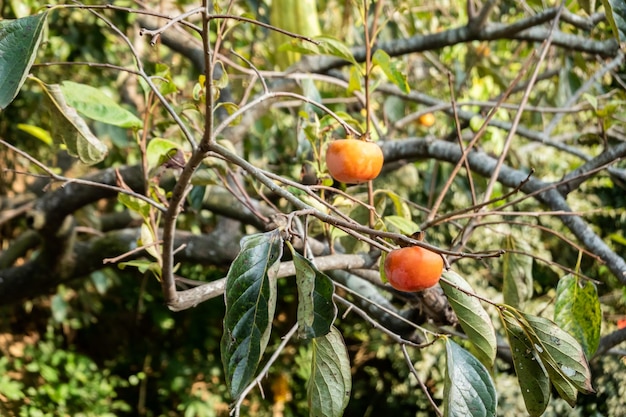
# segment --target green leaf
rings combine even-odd
[[[599,298],[596,287],[592,282],[583,280],[571,274],[561,278],[557,287],[554,320],[559,327],[572,335],[581,345],[586,357],[591,357],[599,346],[602,315]]]
[[[125,109],[99,89],[88,85],[68,81],[64,81],[61,85],[61,90],[68,104],[73,107],[81,114],[85,117],[108,124],[125,128],[131,128],[138,129],[143,127],[142,121],[129,111]]]
[[[307,392],[310,417],[341,417],[349,401],[351,389],[351,373],[348,353],[340,332],[333,326],[327,335],[312,339],[311,377],[308,381]]]
[[[556,389],[567,388],[566,383],[561,387],[556,383],[563,379],[570,383],[579,391],[586,394],[594,393],[591,383],[591,375],[588,363],[581,345],[570,334],[563,330],[555,323],[548,319],[523,313],[523,317],[528,325],[532,330],[532,334],[529,335],[550,376]]]
[[[351,67],[350,68],[349,82],[347,90],[347,94],[352,94],[356,91],[359,92],[362,90],[363,80],[363,75],[360,66],[356,65]]]
[[[532,260],[530,256],[523,254],[530,252],[528,245],[525,241],[517,239],[512,235],[508,234],[506,238],[505,245],[505,253],[502,258],[503,268],[503,295],[505,304],[518,308],[522,307],[525,302],[531,298],[533,291]]]
[[[21,124],[17,124],[17,128],[23,131],[40,140],[48,145],[53,145],[53,140],[48,131],[37,126],[27,124],[23,124],[19,123]]]
[[[235,103],[227,102],[220,102],[216,107],[216,109],[220,107],[223,107],[227,112],[230,115],[234,114],[239,108]],[[242,115],[238,115],[229,125],[230,126],[234,126],[238,125],[241,121],[242,117]]]
[[[550,396],[550,381],[548,373],[543,365],[539,356],[531,341],[514,317],[508,311],[504,311],[502,317],[507,334],[511,351],[513,362],[526,408],[531,417],[537,417],[543,414],[548,404]]]
[[[118,266],[122,270],[126,268],[127,266],[137,268],[141,273],[145,273],[149,271],[153,273],[155,277],[161,277],[161,268],[159,264],[155,261],[144,259],[139,259],[137,260],[133,260],[119,263]]]
[[[53,320],[57,323],[62,323],[67,317],[68,313],[70,309],[69,303],[64,299],[62,293],[56,293],[52,298],[50,304],[50,309],[52,313]]]
[[[75,108],[69,106],[59,85],[55,84],[51,85],[42,85],[44,90],[51,115],[51,133],[52,137],[56,142],[65,144],[68,152],[71,156],[78,157],[80,161],[86,164],[94,164],[100,162],[106,157],[108,150],[106,146],[92,133],[83,118],[79,116]]]
[[[149,218],[150,210],[151,205],[148,202],[126,194],[118,193],[117,198],[119,202],[129,209],[141,215],[146,222]]]
[[[313,263],[294,250],[290,243],[288,246],[292,254],[296,273],[296,280],[298,292],[298,307],[297,312],[299,336],[303,338],[313,338],[326,335],[329,331],[336,317],[337,309],[333,301],[334,287],[332,280],[325,274],[317,269]]]
[[[383,71],[389,80],[391,82],[397,86],[402,92],[408,94],[410,90],[406,76],[401,72],[397,68],[387,53],[381,49],[377,49],[372,58],[373,64],[378,65]]]
[[[494,384],[489,373],[482,363],[467,351],[453,341],[449,337],[446,341],[446,353],[447,363],[444,387],[444,417],[473,417],[496,416],[497,398]]]
[[[626,3],[622,0],[602,0],[604,7],[606,16],[615,37],[620,42],[626,42]]]
[[[253,379],[256,369],[269,340],[276,302],[276,282],[273,276],[278,265],[282,254],[283,243],[279,229],[265,233],[247,236],[242,239],[240,253],[233,262],[227,275],[225,294],[226,310],[224,320],[224,331],[221,343],[221,357],[232,398],[236,399]]]
[[[179,145],[175,142],[165,139],[156,137],[150,140],[146,148],[146,156],[148,164],[148,170],[152,171],[161,165],[163,161],[165,156],[169,155],[172,150],[179,150]]]
[[[344,43],[337,39],[333,37],[329,36],[317,36],[313,39],[320,42],[319,49],[321,53],[330,55],[345,59],[347,61],[355,65],[359,65],[358,64],[349,48]]]
[[[440,281],[441,286],[459,320],[460,325],[476,349],[476,354],[480,361],[486,366],[492,366],[495,360],[497,345],[495,330],[492,321],[478,299],[467,294],[459,289],[474,292],[471,286],[459,275],[453,271],[445,271],[442,276],[449,282]]]
[[[409,236],[419,231],[420,229],[419,225],[414,222],[413,221],[397,215],[384,216],[383,220],[386,225],[394,227],[398,232]]]
[[[0,20],[0,110],[5,109],[17,95],[25,80],[36,57],[37,51],[41,41],[44,27],[48,12],[13,20]]]

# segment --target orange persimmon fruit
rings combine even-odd
[[[432,114],[434,113],[428,113],[421,115],[418,119],[418,121],[421,125],[426,127],[430,127],[434,125],[436,120],[434,115]]]
[[[373,142],[369,142],[355,139],[340,139],[331,142],[328,146],[326,153],[326,165],[331,175],[335,180],[346,183],[362,183],[372,180],[378,176],[382,168],[384,160],[383,153],[379,145]]]
[[[398,290],[408,292],[418,292],[436,285],[439,281],[442,273],[444,264],[443,259],[440,255],[430,250],[416,246],[393,249],[386,257],[384,264],[384,269],[387,280],[392,287]]]

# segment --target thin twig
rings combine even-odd
[[[406,362],[412,374],[413,374],[422,390],[433,408],[438,417],[442,417],[443,414],[434,401],[425,384],[421,380],[417,372],[409,355],[405,344],[400,344]]]
[[[298,324],[296,323],[283,338],[281,342],[266,364],[255,379],[244,389],[237,400],[233,409],[230,414],[236,417],[240,417],[240,409],[243,402],[248,393],[256,386],[260,386],[262,380],[267,374],[270,368],[278,358],[291,339],[298,329]]]

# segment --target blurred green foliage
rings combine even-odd
[[[221,297],[180,313],[171,313],[161,302],[159,285],[152,276],[138,277],[136,271],[106,269],[83,281],[61,285],[54,294],[0,310],[0,412],[9,416],[164,416],[207,417],[228,415],[227,391],[219,352],[224,306]],[[533,50],[533,45],[498,39],[494,42],[461,44],[400,58],[397,64],[406,71],[412,91],[420,91],[449,102],[448,74],[452,74],[452,89],[457,101],[491,101],[505,90]],[[338,320],[353,363],[353,394],[345,416],[430,416],[432,409],[406,365],[400,348],[353,313]],[[529,243],[535,292],[528,308],[539,312],[549,308],[561,271],[556,265],[574,266],[579,252],[552,234],[564,232],[562,224],[554,217],[523,217],[518,225],[507,216],[492,216],[492,222],[476,231],[470,243],[474,252],[502,247],[509,237]],[[283,176],[297,179],[311,146],[298,126],[337,132],[311,110],[287,105],[274,108],[254,123],[242,146],[245,158]],[[82,9],[55,10],[38,62],[87,61],[131,67],[132,61],[126,47],[103,22]],[[588,181],[568,199],[575,210],[584,211],[596,230],[624,258],[626,251],[623,183],[609,176]],[[286,378],[290,400],[284,404],[284,416],[306,416],[307,345],[303,343],[288,347],[263,383],[264,396],[255,389],[244,404],[246,415],[272,416],[277,397],[285,394],[273,382]],[[592,361],[599,397],[585,396],[573,412],[562,400],[553,400],[545,415],[616,416],[626,413],[624,362],[619,356],[608,356]],[[376,183],[391,189],[409,203],[412,220],[419,224],[427,217],[421,207],[430,207],[450,177],[452,166],[434,161],[416,161]],[[461,24],[468,18],[460,1],[449,7],[430,2],[417,6],[407,0],[393,3],[397,10],[379,35],[381,41],[441,31]],[[35,126],[47,126],[49,116],[39,111],[42,96],[35,87],[24,89],[0,119],[0,136],[52,166],[58,161],[53,149],[18,128],[13,120],[24,120]],[[565,143],[581,145],[592,154],[599,151],[597,137],[585,142],[578,135],[586,126],[624,122],[624,91],[600,80],[596,88],[600,111],[568,115],[557,132]],[[540,82],[529,98],[533,106],[554,106],[565,103],[598,66],[574,52],[549,64],[560,69],[554,76]],[[152,48],[145,45],[148,67],[171,83],[169,93],[177,110],[195,110],[192,97],[197,75],[180,57],[161,45]],[[133,106],[117,93],[123,77],[111,68],[54,65],[33,67],[35,76],[45,72],[46,82],[75,81],[101,87],[129,108]],[[540,178],[559,179],[580,162],[555,151],[533,152],[536,144],[521,138],[506,162],[513,166],[532,166]],[[266,29],[240,24],[223,43],[264,70],[274,67],[273,51]],[[626,297],[615,279],[593,259],[584,258],[580,269],[588,276],[610,282],[599,287],[606,323],[602,334],[614,329],[615,317],[626,315]],[[319,3],[322,33],[331,33],[349,45],[362,43],[362,31],[352,10],[344,10],[344,2],[328,0]],[[491,300],[500,297],[504,280],[501,260],[460,260],[454,267]],[[410,351],[421,379],[439,401],[444,377],[443,343],[428,349]],[[126,132],[96,124],[93,128],[111,149],[105,166],[138,162],[138,146]],[[499,361],[496,382],[500,399],[499,416],[520,415],[524,410],[510,363]],[[279,281],[279,303],[270,347],[271,351],[293,322],[297,294],[291,280]],[[332,110],[349,114],[360,124],[364,120],[359,106],[338,87],[319,82],[310,94],[333,100]],[[375,111],[394,121],[427,107],[422,104],[375,93]],[[470,180],[464,175],[455,178],[439,212],[446,213],[472,205]],[[431,130],[412,122],[401,129],[402,136],[446,137],[455,122],[449,115],[437,111],[437,122]],[[445,246],[456,237],[463,224],[450,222],[429,229],[428,242]],[[0,7],[3,18],[15,18],[38,11],[40,1],[4,2]],[[153,136],[179,139],[162,107],[154,109]],[[207,280],[223,277],[226,271],[184,264],[180,274],[192,279]],[[491,126],[480,146],[487,152],[498,153],[504,145],[505,132]],[[236,3],[234,12],[267,19],[267,3],[251,1]],[[523,16],[516,1],[498,2],[498,18],[504,23]],[[117,12],[106,15],[127,33],[137,33],[134,15]],[[541,112],[528,112],[522,116],[522,125],[539,129],[547,122]],[[193,213],[185,213],[186,228],[210,227],[212,219]],[[234,96],[240,97],[248,86],[235,76],[228,82]],[[528,199],[515,205],[518,211],[535,211],[536,203]],[[497,117],[510,122],[516,109],[500,109]],[[10,173],[0,181],[3,190],[12,190]],[[484,113],[486,107],[473,103],[462,108]],[[472,175],[471,182],[483,189],[487,180]],[[22,162],[10,160],[5,164],[14,168]],[[510,191],[497,187],[494,197]],[[387,214],[394,214],[392,204],[387,204]],[[527,2],[540,11],[539,2]],[[511,97],[519,101],[521,90]],[[192,2],[178,1],[180,7]]]

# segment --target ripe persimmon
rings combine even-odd
[[[382,169],[384,158],[383,153],[379,145],[373,142],[369,142],[355,139],[340,139],[330,143],[326,152],[326,164],[331,175],[337,181],[348,183],[360,183],[369,181],[377,177]]]
[[[418,121],[422,126],[429,127],[433,126],[436,120],[434,115],[432,114],[434,113],[428,113],[421,115],[418,119]]]
[[[384,267],[385,274],[390,285],[397,290],[408,292],[417,292],[431,287],[437,284],[442,274],[444,265],[442,257],[438,254],[423,247],[413,246],[393,250],[386,256]]]

